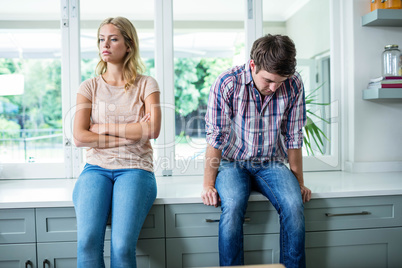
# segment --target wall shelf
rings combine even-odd
[[[386,99],[402,99],[402,88],[376,88],[372,89],[367,89],[363,90],[363,99],[366,100]]]
[[[402,9],[377,9],[367,14],[362,17],[362,26],[383,26],[402,27]]]

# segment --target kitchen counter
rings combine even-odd
[[[371,196],[394,195],[402,195],[402,172],[374,173],[351,173],[338,171],[336,172],[307,172],[304,174],[305,180],[305,185],[312,189],[312,199]],[[0,209],[9,208],[27,208],[50,207],[72,207],[73,205],[71,198],[76,179],[41,179],[36,180],[0,180]],[[155,204],[201,203],[200,195],[202,188],[202,176],[174,176],[170,177],[157,177],[158,193]],[[250,201],[263,201],[267,198],[254,191],[250,197]]]

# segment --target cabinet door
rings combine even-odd
[[[203,237],[181,238],[170,238],[166,239],[167,268],[201,267],[219,266],[218,237]],[[264,264],[279,263],[279,234],[270,234],[268,235],[245,235],[244,240],[244,254],[245,264],[251,265],[256,264]]]
[[[314,199],[305,204],[306,231],[348,230],[353,229],[361,229],[391,227],[400,227],[402,222],[402,196],[374,196],[372,197],[329,198],[325,199]]]
[[[336,268],[340,267],[367,268],[382,268],[401,267],[402,259],[402,228],[381,228],[377,229],[352,230],[342,231],[314,232],[306,233],[306,249],[307,267],[312,268],[316,267],[321,268],[331,267]]]
[[[77,227],[75,213],[74,208],[70,207],[64,208],[40,208],[36,209],[37,236],[37,242],[60,242],[77,241],[76,231]],[[107,232],[110,238],[110,230],[108,230]]]
[[[77,267],[77,242],[61,242],[59,243],[38,243],[37,245],[38,267],[51,268],[72,268]]]
[[[77,267],[77,242],[64,242],[62,243],[38,243],[37,247],[38,249],[38,267],[54,268],[72,268]],[[139,240],[137,246],[137,267],[146,268],[165,268],[165,239],[145,239],[143,240]],[[105,267],[110,268],[110,241],[105,241],[104,253]]]
[[[75,212],[74,208],[70,207],[65,208],[39,208],[36,210],[37,232],[37,238],[38,242],[57,242],[61,241],[65,242],[72,241],[77,241],[77,228]],[[154,205],[151,209],[146,218],[140,233],[140,238],[153,238],[164,237],[165,233],[164,222],[164,209],[163,205]],[[111,226],[107,224],[105,238],[106,240],[110,240],[111,234]]]
[[[35,224],[34,209],[0,209],[0,244],[5,243],[31,243],[35,242]]]
[[[34,243],[30,244],[10,244],[0,245],[0,268],[36,268],[36,248]]]
[[[200,204],[178,204],[174,205],[166,205],[166,237],[177,237],[214,236],[218,235],[219,227],[218,229],[221,211],[220,208],[210,207]],[[279,218],[277,212],[269,202],[250,202],[245,215],[244,234],[279,233]]]
[[[138,241],[136,253],[137,257],[137,268],[165,268],[165,239],[141,239]]]
[[[166,254],[167,268],[201,267],[219,266],[218,241],[218,237],[194,237],[192,238],[170,238],[166,239]]]

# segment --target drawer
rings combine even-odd
[[[77,266],[77,242],[59,242],[57,243],[37,243],[38,261],[39,267],[73,268]],[[165,239],[140,239],[137,244],[137,248],[136,252],[137,258],[137,267],[149,267],[160,268],[165,267]],[[105,267],[109,268],[110,264],[111,242],[107,240],[104,244],[104,255]],[[0,267],[10,267],[8,266],[1,266],[1,247],[0,245]],[[50,263],[47,265],[43,264],[46,259]],[[36,251],[34,247],[34,252],[36,257]]]
[[[31,268],[36,267],[36,243],[25,243],[23,244],[6,244],[0,245],[0,267],[5,268],[16,268],[29,267]]]
[[[38,208],[36,212],[37,228],[37,238],[38,242],[74,241],[77,241],[77,229],[75,212],[74,208],[70,207],[68,208]],[[143,225],[139,238],[153,238],[164,237],[164,210],[163,205],[154,205],[151,209]],[[110,241],[111,233],[111,226],[107,224],[106,230],[105,239]]]
[[[35,218],[34,209],[0,209],[0,244],[9,243],[26,243],[35,242]]]
[[[340,198],[317,199],[313,199],[305,205],[305,211],[306,231],[338,230],[347,229],[386,227],[393,227],[402,226],[402,196],[378,196],[374,197],[362,197]]]
[[[73,241],[77,240],[76,234],[77,230],[75,212],[74,208],[69,207],[67,208],[40,208],[36,209],[37,235],[37,242]],[[110,236],[110,230],[109,232],[109,238]]]
[[[214,236],[218,235],[218,229],[220,216],[221,212],[220,207],[217,208],[200,204],[180,204],[176,205],[166,205],[165,209],[166,219],[166,237],[186,237],[209,236]],[[246,219],[244,225],[244,234],[279,233],[279,218],[276,211],[270,203],[262,201],[260,202],[249,202],[246,214]]]
[[[312,268],[335,267],[370,268],[389,267],[401,267],[402,259],[401,248],[402,250],[402,228],[379,228],[375,229],[363,229],[316,232],[310,232],[306,234],[306,253],[307,267]]]
[[[218,237],[192,237],[190,238],[170,238],[166,239],[166,244],[167,268],[188,267],[215,267],[219,266]],[[265,263],[267,264],[279,262],[279,234],[266,234],[262,235],[248,235],[244,236],[244,258],[245,264],[250,265]]]

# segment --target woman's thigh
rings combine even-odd
[[[125,240],[129,239],[133,241],[130,242],[136,241],[145,219],[156,197],[157,189],[154,173],[139,169],[131,169],[127,170],[117,170],[114,185],[112,207],[112,238],[113,244],[118,243],[125,244]]]
[[[88,236],[95,235],[94,233],[100,237],[96,239],[103,239],[104,232],[111,205],[113,183],[108,175],[108,171],[97,166],[87,164],[78,179],[74,188],[73,195],[73,200],[77,218],[78,238],[82,235]]]

